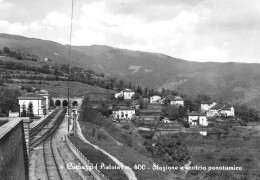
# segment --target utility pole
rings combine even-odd
[[[39,116],[39,95],[37,93],[38,99],[38,118]]]
[[[72,22],[73,18],[73,14],[74,0],[72,0],[71,14],[71,18],[70,33],[70,38],[69,49],[69,53],[68,68],[68,135],[69,133],[70,117],[70,97],[69,99],[70,93],[70,66],[71,52],[71,48],[72,32],[72,28],[73,22],[72,24],[73,20]]]

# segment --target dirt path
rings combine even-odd
[[[125,165],[113,156],[109,154],[109,153],[95,145],[86,140],[82,133],[80,126],[78,122],[79,121],[75,121],[78,123],[76,123],[77,127],[77,132],[76,132],[79,138],[80,138],[85,142],[89,144],[95,148],[95,149],[99,150],[105,154],[106,155],[110,157],[118,166],[122,168],[124,173],[127,175],[130,180],[137,180],[136,176],[135,175],[135,174],[131,168],[125,168],[124,169]]]

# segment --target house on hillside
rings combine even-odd
[[[204,114],[197,112],[191,112],[193,113],[188,113],[188,121],[189,125],[193,126],[194,125],[208,126],[208,122],[206,114]]]
[[[132,100],[130,106],[132,108],[136,109],[140,109],[140,104],[138,100]]]
[[[150,111],[141,111],[140,113],[139,111],[139,115],[138,122],[139,124],[150,125],[155,124],[159,121],[160,117],[160,114]]]
[[[122,108],[117,108],[114,110],[113,110],[112,114],[113,118],[123,120],[123,119],[128,120],[133,119],[135,116],[135,109],[128,107],[120,107]]]
[[[167,102],[167,98],[163,98],[158,101],[160,105],[161,104],[165,104]]]
[[[150,103],[153,104],[159,104],[159,102],[162,98],[160,96],[154,95],[155,96],[151,96],[150,99]]]
[[[115,98],[118,99],[118,98],[122,98],[126,100],[128,100],[132,99],[132,98],[135,94],[135,92],[130,89],[126,89],[121,91],[120,92],[115,94]]]
[[[204,112],[208,111],[218,103],[215,102],[211,103],[207,103],[203,102],[202,104],[201,102],[201,111]]]
[[[235,115],[235,111],[234,107],[229,105],[223,104],[217,104],[215,105],[207,111],[206,112],[207,117],[223,116],[234,117]]]
[[[42,116],[46,115],[46,98],[42,96],[35,93],[29,93],[19,97],[18,98],[20,109],[20,114],[23,110],[23,106],[25,106],[26,112],[27,110],[30,102],[31,102],[33,106],[33,114],[36,116]]]
[[[169,99],[170,103],[170,104],[178,106],[184,106],[184,101],[180,96],[176,96],[168,95],[167,98]]]
[[[225,105],[225,106],[221,108],[220,114],[224,116],[230,117],[234,117],[235,115],[235,110],[233,106],[231,106]]]
[[[162,118],[162,122],[165,123],[171,123],[172,121],[167,118],[166,116],[163,120]]]

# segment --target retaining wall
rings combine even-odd
[[[0,127],[0,180],[28,180],[29,178],[29,164],[26,143],[24,133],[23,120],[20,118],[10,118],[8,123],[7,123]]]

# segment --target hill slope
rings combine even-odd
[[[189,95],[194,95],[203,93],[232,102],[245,103],[251,107],[260,108],[260,64],[225,63],[216,63],[210,62],[202,63],[183,60],[156,53],[151,53],[127,50],[103,46],[94,45],[92,46],[73,46],[71,64],[94,70],[97,72],[101,72],[108,76],[111,76],[137,83],[143,86],[147,86],[159,89],[163,87],[174,89]],[[4,34],[0,34],[0,48],[7,47],[13,50],[17,50],[29,52],[37,56],[41,59],[48,58],[52,59],[53,63],[65,64],[68,63],[68,46],[59,44],[54,42],[19,36]]]

